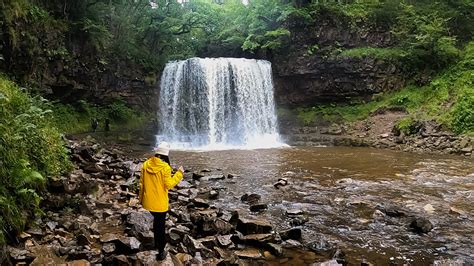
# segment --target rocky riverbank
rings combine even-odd
[[[397,130],[395,125],[396,121],[406,116],[405,112],[391,111],[384,110],[375,114],[371,115],[368,119],[352,123],[330,123],[323,121],[316,122],[314,125],[306,126],[284,123],[281,129],[289,145],[302,146],[343,146],[370,147],[386,149],[399,150],[409,152],[431,154],[451,154],[464,156],[473,158],[474,137],[465,135],[458,135],[444,130],[436,123],[432,121],[420,122],[417,126],[416,132],[410,135],[406,135]]]
[[[106,150],[90,138],[83,141],[69,141],[68,147],[76,168],[67,176],[63,176],[50,182],[47,195],[42,203],[45,214],[34,222],[32,227],[19,234],[14,245],[8,246],[6,251],[8,259],[3,263],[41,265],[49,264],[86,265],[94,264],[117,265],[153,265],[159,263],[155,261],[156,253],[153,249],[153,217],[149,212],[141,208],[138,200],[137,193],[141,164],[147,158],[131,158],[118,149]],[[344,259],[334,249],[319,249],[317,243],[307,243],[306,248],[302,249],[300,225],[305,222],[301,210],[288,210],[287,215],[292,222],[293,228],[277,232],[269,221],[262,219],[251,219],[240,217],[239,213],[230,209],[219,209],[213,206],[212,201],[219,197],[219,190],[200,185],[202,181],[227,180],[233,181],[239,177],[234,174],[215,173],[205,168],[194,172],[187,171],[185,178],[176,188],[170,191],[171,208],[168,215],[167,223],[169,256],[160,265],[218,264],[222,265],[243,264],[253,261],[283,263],[293,261],[305,264],[332,258]],[[240,200],[247,203],[252,211],[257,212],[267,208],[266,204],[260,203],[260,196],[256,194],[244,194]],[[275,185],[275,189],[288,185],[287,180],[281,179]]]

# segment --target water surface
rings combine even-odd
[[[289,209],[302,209],[308,221],[303,227],[303,242],[317,241],[338,248],[344,252],[349,263],[356,264],[364,259],[377,265],[390,263],[424,265],[443,258],[459,258],[469,261],[474,260],[474,176],[474,161],[469,158],[444,156],[420,155],[384,150],[342,147],[320,148],[305,147],[258,150],[239,150],[192,152],[176,151],[170,154],[173,165],[181,164],[192,170],[211,169],[213,174],[222,173],[234,173],[239,177],[220,181],[204,182],[203,185],[221,189],[220,198],[213,203],[217,206],[228,209],[238,209],[243,216],[266,218],[279,230],[290,228],[290,218],[284,213]],[[410,218],[381,216],[376,210],[388,205],[396,206],[412,216],[426,217],[433,223],[434,229],[426,235],[417,235],[408,229]],[[270,204],[268,210],[262,213],[251,213],[247,204],[240,202],[240,197],[245,193],[256,193],[262,195],[262,202]],[[281,176],[289,179],[289,185],[277,190],[272,186]]]

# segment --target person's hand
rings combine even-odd
[[[179,166],[178,171],[181,171],[179,172],[184,173],[185,170],[184,170],[183,166]]]

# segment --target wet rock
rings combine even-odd
[[[254,203],[258,202],[261,198],[261,196],[257,194],[247,194],[247,193],[241,196],[241,201],[244,202]]]
[[[228,180],[229,179],[233,179],[232,178],[238,177],[238,175],[230,173],[227,175]]]
[[[151,251],[145,251],[137,253],[136,256],[138,263],[138,265],[144,265],[148,266],[149,265],[163,265],[170,266],[174,265],[174,264],[170,255],[167,256],[164,261],[159,262],[158,263],[156,258],[158,254],[158,252],[154,250],[149,250]]]
[[[77,244],[83,246],[92,244],[91,243],[91,242],[87,236],[83,234],[81,234],[76,237]]]
[[[102,251],[107,254],[109,254],[113,253],[116,249],[116,247],[114,243],[105,243],[102,247]]]
[[[150,245],[153,240],[153,235],[152,231],[153,225],[153,217],[148,211],[142,210],[137,211],[133,211],[128,214],[126,220],[126,224],[130,227],[129,234],[135,237],[146,245]]]
[[[245,235],[252,234],[262,234],[269,233],[273,230],[271,225],[268,221],[262,220],[239,218],[237,224],[237,231],[238,231]]]
[[[193,202],[195,207],[202,208],[209,208],[210,206],[207,200],[199,198],[196,198],[191,201]]]
[[[193,258],[191,255],[184,253],[179,253],[175,255],[178,260],[184,265],[189,265],[192,263],[190,263]]]
[[[35,258],[30,252],[24,249],[20,249],[12,247],[8,247],[8,253],[12,261],[16,263],[27,262],[32,262]]]
[[[343,266],[343,264],[340,264],[337,260],[333,259],[333,260],[326,261],[324,262],[320,262],[311,264],[311,266]]]
[[[294,217],[296,218],[292,218],[289,223],[292,226],[299,226],[304,225],[307,221],[308,223],[308,218],[306,217]]]
[[[217,240],[215,236],[207,236],[209,237],[201,238],[197,239],[197,241],[201,243],[201,244],[207,248],[212,249],[217,245]]]
[[[267,204],[254,204],[250,206],[250,211],[255,212],[260,212],[266,210],[268,208]]]
[[[281,246],[277,244],[273,243],[267,243],[266,245],[266,249],[270,251],[271,253],[272,254],[278,257],[282,256],[283,254],[283,250]]]
[[[411,222],[409,226],[414,232],[419,234],[426,233],[430,232],[433,228],[433,225],[428,219],[420,217],[415,217]]]
[[[220,175],[213,175],[205,176],[200,179],[203,181],[213,181],[226,179],[224,178],[226,177],[222,174],[218,174]]]
[[[209,199],[217,199],[219,195],[219,192],[215,190],[211,190],[209,193]]]
[[[300,228],[291,228],[291,229],[283,231],[282,231],[279,233],[281,238],[284,240],[293,239],[293,240],[297,240],[301,239],[302,233],[302,232]]]
[[[240,258],[245,259],[259,259],[263,258],[263,256],[260,250],[256,249],[245,249],[243,250],[239,250],[234,252],[234,254]]]
[[[198,252],[207,258],[213,257],[214,254],[213,254],[212,250],[211,250],[207,248],[200,242],[188,235],[187,234],[184,238],[183,242],[186,246],[189,251],[193,254],[195,254]]]
[[[282,245],[283,247],[288,248],[301,248],[302,246],[301,242],[298,242],[300,241],[289,239],[291,240],[284,241]]]
[[[426,204],[423,208],[427,213],[433,213],[435,211],[434,207],[430,204]]]
[[[229,247],[233,242],[231,240],[232,235],[219,235],[216,237],[218,244],[222,247]]]
[[[276,189],[278,189],[282,187],[287,185],[288,183],[288,182],[287,178],[279,178],[277,182],[273,185]]]
[[[127,257],[127,256],[123,255],[118,255],[113,257],[113,264],[119,266],[127,266],[131,264]]]
[[[307,247],[307,248],[315,252],[315,253],[325,255],[329,253],[333,250],[333,248],[328,241],[322,238],[321,239],[310,242],[304,245]]]
[[[286,215],[291,216],[303,215],[304,213],[304,211],[299,209],[288,209],[290,210],[286,210]]]
[[[230,238],[234,241],[233,242],[259,247],[263,247],[267,243],[274,241],[274,236],[271,234],[252,234],[246,235],[237,234]]]
[[[193,172],[192,175],[192,179],[195,180],[199,180],[203,177],[205,176],[202,174],[197,173]]]

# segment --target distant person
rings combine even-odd
[[[92,118],[91,125],[91,126],[93,130],[93,132],[96,132],[98,125],[99,124],[97,119],[95,117],[93,120]]]
[[[174,187],[180,182],[183,177],[184,169],[181,165],[173,176],[169,157],[170,145],[166,142],[162,142],[154,149],[155,155],[144,162],[141,172],[139,198],[144,209],[150,211],[154,218],[154,222],[153,226],[154,230],[154,239],[155,247],[158,251],[157,260],[163,261],[167,255],[165,248],[166,244],[165,233],[165,220],[169,205],[168,190]]]
[[[105,125],[104,130],[106,131],[110,131],[110,122],[109,118],[106,118],[105,121]]]

